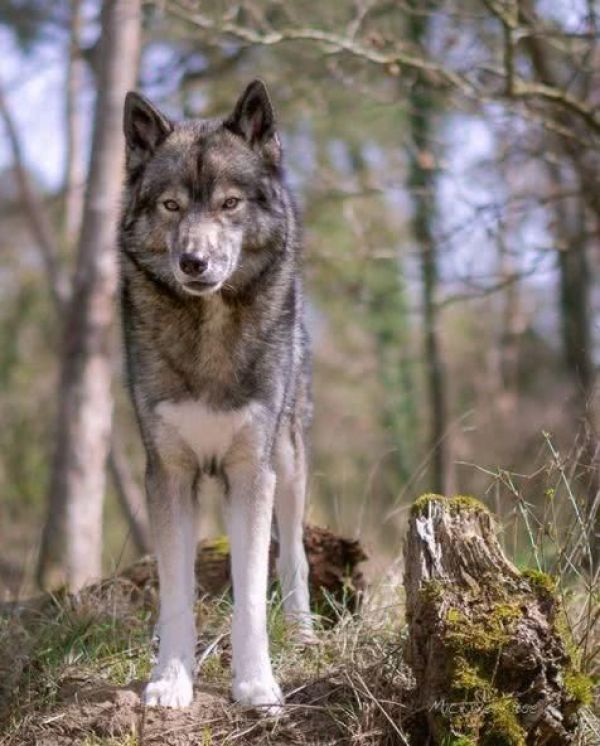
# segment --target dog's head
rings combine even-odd
[[[123,226],[128,250],[150,274],[182,292],[194,295],[215,293],[222,288],[237,289],[262,269],[268,259],[268,253],[282,244],[286,218],[280,174],[281,151],[271,104],[264,84],[257,80],[250,84],[239,99],[231,115],[223,120],[195,120],[174,124],[143,96],[130,91],[125,100],[124,127],[126,142],[128,199]]]

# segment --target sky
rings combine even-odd
[[[11,112],[19,131],[27,165],[46,188],[53,189],[61,184],[65,154],[64,147],[64,65],[61,51],[55,43],[39,44],[29,57],[20,52],[8,31],[0,26],[0,47],[2,58],[0,73],[2,85]],[[11,164],[12,158],[4,132],[0,138],[0,168],[4,169]]]

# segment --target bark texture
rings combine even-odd
[[[550,577],[536,571],[520,573],[504,555],[496,536],[493,518],[484,506],[473,498],[459,497],[448,499],[435,495],[422,496],[413,506],[405,549],[408,634],[407,653],[416,681],[417,708],[424,713],[419,737],[422,743],[441,744],[516,746],[559,746],[572,743],[578,723],[577,711],[589,695],[589,680],[578,672],[568,652],[570,645],[562,629],[563,614]]]
[[[54,586],[63,580],[65,557],[68,586],[75,591],[101,574],[102,532],[102,512],[106,478],[105,469],[109,448],[112,413],[111,375],[112,359],[112,338],[117,280],[116,225],[124,152],[121,127],[123,101],[126,92],[136,81],[140,42],[140,0],[110,0],[103,4],[99,75],[90,167],[71,303],[66,316],[61,363],[57,424],[48,503],[48,515],[43,535],[37,577],[43,586]]]
[[[450,464],[446,398],[446,379],[441,346],[439,310],[437,303],[437,293],[439,278],[439,259],[434,227],[436,208],[435,200],[436,174],[435,156],[433,152],[435,107],[429,80],[419,71],[408,92],[408,120],[410,141],[409,164],[409,183],[413,205],[412,227],[419,254],[423,319],[423,343],[425,366],[426,392],[429,420],[428,449],[431,461],[430,482],[433,490],[443,492],[448,486]],[[410,41],[417,48],[426,46],[430,29],[430,13],[421,12],[423,4],[414,0],[410,0],[409,5],[413,10],[407,21],[407,34]],[[425,4],[429,10],[434,10],[435,1]]]
[[[309,567],[309,579],[312,608],[325,617],[335,620],[336,616],[330,600],[356,611],[361,593],[365,587],[365,581],[358,565],[367,558],[358,541],[342,538],[326,529],[314,526],[304,526],[304,541]],[[202,541],[198,548],[196,562],[197,591],[199,595],[219,596],[230,587],[230,567],[229,544],[225,537]],[[154,599],[158,583],[155,558],[146,556],[128,568],[121,574],[141,591]],[[275,578],[275,560],[278,550],[277,545],[274,541],[271,548],[270,567],[271,578]]]
[[[85,82],[85,64],[81,49],[82,11],[81,0],[70,0],[70,25],[69,54],[66,81],[66,99],[65,113],[67,133],[66,144],[65,179],[65,205],[64,234],[69,251],[74,246],[80,233],[83,210],[83,201],[85,178],[85,156],[84,123],[80,102],[80,98]]]

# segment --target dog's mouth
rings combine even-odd
[[[188,292],[195,295],[199,295],[212,292],[221,284],[217,281],[211,281],[191,280],[181,283],[183,288]]]

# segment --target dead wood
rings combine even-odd
[[[365,581],[358,565],[367,558],[358,541],[340,537],[327,529],[306,525],[304,531],[304,541],[309,567],[309,579],[313,609],[324,617],[335,620],[337,606],[355,611],[361,594],[365,587]],[[200,542],[195,563],[198,595],[219,596],[229,589],[231,580],[230,576],[229,545],[225,536]],[[153,557],[143,557],[120,574],[144,592],[154,595],[157,587],[156,563]],[[278,551],[277,542],[272,542],[270,559],[271,577],[275,578],[275,561]]]
[[[563,746],[572,742],[578,723],[577,711],[590,695],[590,681],[577,671],[572,646],[565,631],[564,615],[551,577],[538,571],[520,573],[505,556],[496,537],[494,520],[484,505],[471,498],[425,495],[413,505],[405,549],[405,582],[409,631],[407,657],[416,678],[416,707],[421,713],[419,743],[460,745],[493,744],[500,746]]]

